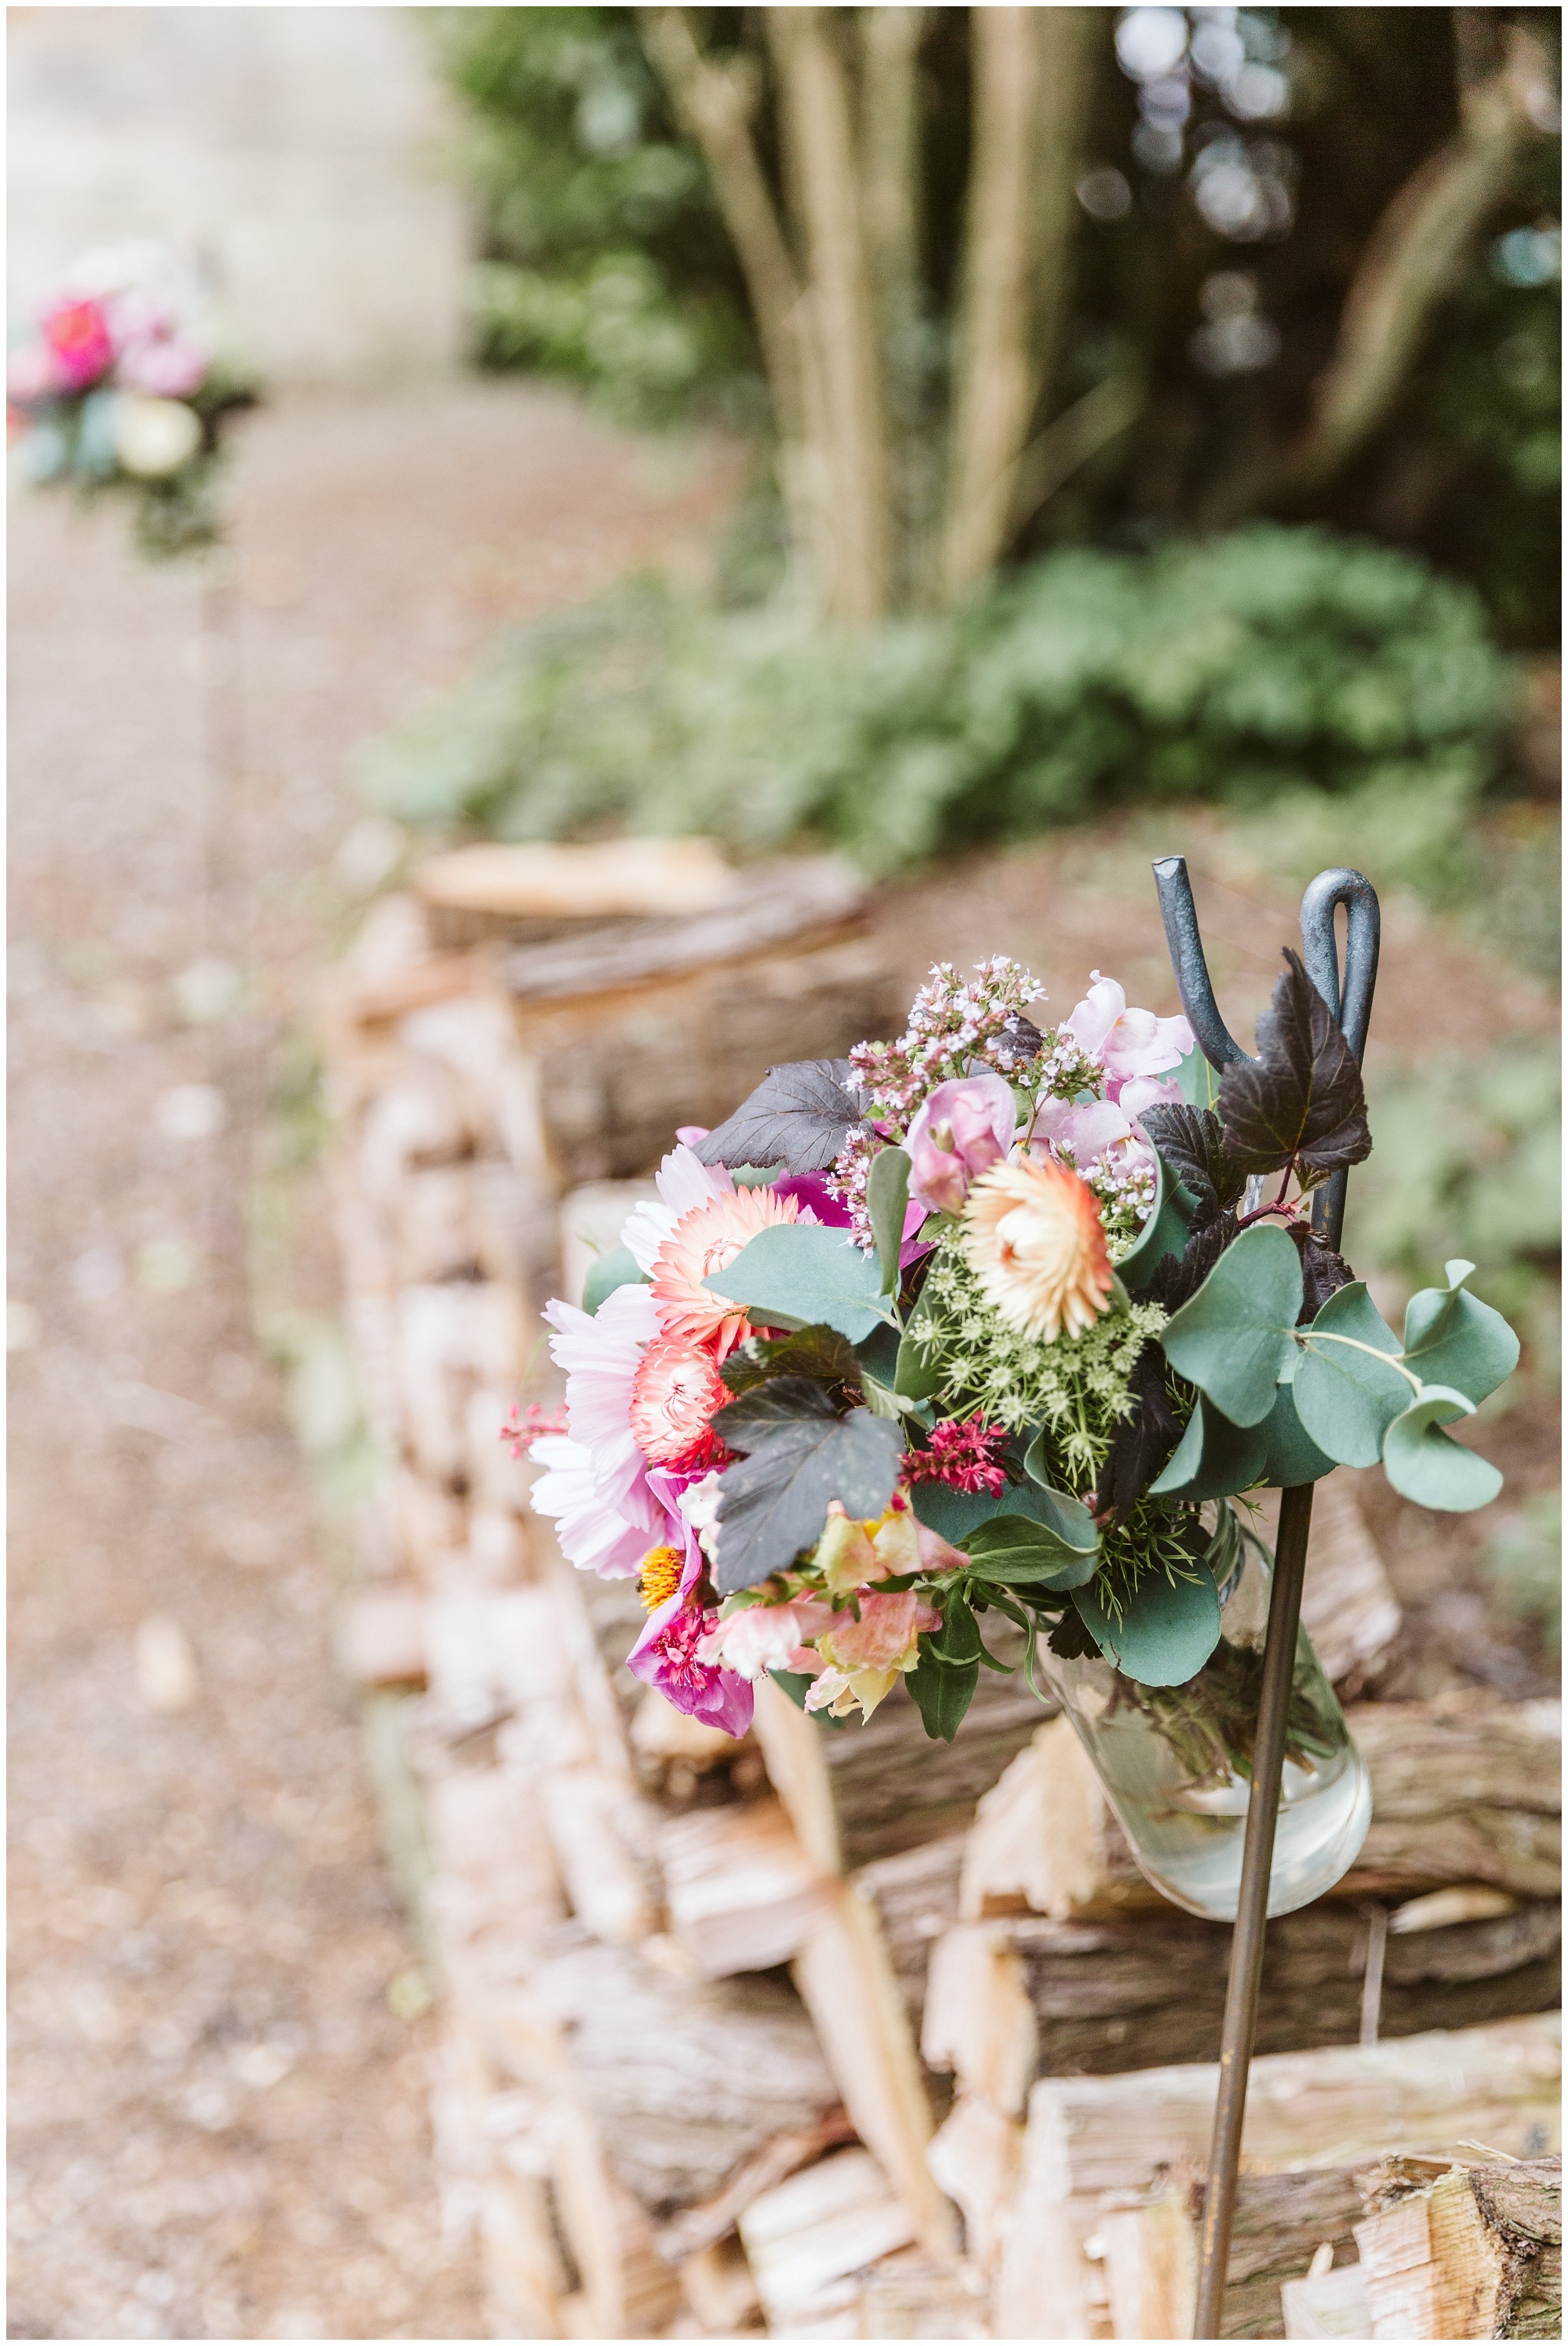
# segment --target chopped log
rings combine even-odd
[[[972,2263],[962,2259],[933,2259],[912,2249],[891,2253],[864,2275],[859,2286],[857,2337],[869,2340],[922,2339],[949,2341],[989,2337],[988,2291],[983,2274]]]
[[[426,1676],[425,1597],[416,1586],[385,1584],[355,1592],[339,1611],[335,1629],[339,1663],[351,1681],[362,1687],[423,1686]]]
[[[660,2251],[674,2263],[722,2241],[754,2200],[807,2166],[813,2166],[828,2151],[856,2140],[849,2115],[840,2108],[830,2111],[816,2126],[804,2131],[779,2135],[733,2173],[712,2198],[683,2209],[660,2229],[657,2238]]]
[[[835,1883],[810,1862],[779,1801],[768,1800],[703,1809],[667,1822],[658,1830],[657,1846],[672,1930],[706,1978],[770,1967],[796,1956],[809,1929],[826,1915],[837,1893]]]
[[[938,1942],[932,1957],[921,2042],[928,2065],[954,2071],[962,2087],[987,2095],[1003,2111],[1019,2112],[1033,2076],[1106,2073],[1218,2057],[1231,1929],[1166,1909],[1093,1924],[1032,1918],[958,1924]],[[1561,1911],[1553,1902],[1537,1902],[1487,1919],[1389,1937],[1385,1953],[1380,2035],[1396,2038],[1437,2027],[1468,2027],[1554,2007],[1560,1997]],[[1369,1921],[1353,1907],[1325,1902],[1275,1920],[1268,1933],[1256,2039],[1258,2052],[1292,2052],[1359,2041]]]
[[[838,2151],[754,2200],[739,2218],[739,2232],[771,2331],[852,2304],[855,2291],[841,2286],[852,2275],[912,2241],[913,2227],[910,2210],[868,2150],[858,2148]]]
[[[1542,2156],[1558,2141],[1562,2023],[1553,2014],[1491,2025],[1308,2053],[1262,2055],[1251,2066],[1247,2111],[1247,2157],[1254,2172],[1345,2167],[1392,2148],[1443,2149],[1478,2139],[1510,2156]],[[1118,2076],[1042,2079],[1031,2092],[1021,2177],[1001,2253],[995,2328],[998,2337],[1084,2338],[1104,2333],[1109,2322],[1107,2278],[1102,2259],[1086,2255],[1106,2212],[1105,2194],[1148,2196],[1181,2160],[1200,2167],[1207,2153],[1217,2068],[1205,2063],[1140,2071]]]
[[[859,1893],[875,1907],[890,1961],[900,1985],[912,2027],[918,2036],[923,2020],[930,1960],[935,1943],[958,1917],[959,1882],[969,1835],[950,1835],[861,1868],[852,1878]]]
[[[1316,2260],[1355,2262],[1355,2227],[1362,2216],[1362,2200],[1354,2171],[1336,2168],[1279,2175],[1244,2174],[1238,2183],[1227,2280],[1220,2331],[1221,2338],[1267,2338],[1280,2335],[1281,2292],[1287,2283],[1303,2279]],[[1201,2173],[1189,2168],[1143,2206],[1107,2209],[1096,2230],[1106,2275],[1113,2335],[1123,2340],[1191,2336],[1204,2188]]]
[[[1023,2129],[980,2096],[961,2096],[927,2151],[932,2174],[962,2212],[968,2252],[988,2269],[993,2269],[1018,2180],[1023,2144]]]
[[[485,2305],[495,2335],[522,2339],[553,2339],[562,2336],[562,2304],[570,2288],[552,2224],[548,2188],[541,2179],[502,2166],[482,2187],[479,2206],[479,2228]]]
[[[1355,2229],[1374,2339],[1552,2337],[1561,2335],[1562,2291],[1561,2162],[1552,2158],[1479,2168],[1455,2165],[1438,2178],[1400,2174],[1401,2161],[1389,2161],[1366,2179],[1372,2213]]]
[[[477,843],[429,859],[413,872],[413,887],[428,909],[491,916],[503,924],[530,923],[557,933],[581,922],[639,916],[687,917],[711,910],[733,894],[738,879],[713,840],[697,838],[624,838],[585,844]],[[439,942],[455,944],[472,942],[469,934],[449,933],[438,922],[433,924]]]
[[[682,2294],[703,2335],[730,2337],[758,2329],[760,2305],[755,2277],[738,2239],[730,2234],[685,2258],[678,2269]]]
[[[1543,1701],[1512,1705],[1486,1693],[1464,1693],[1422,1703],[1366,1704],[1352,1708],[1348,1721],[1372,1775],[1374,1808],[1369,1836],[1355,1865],[1332,1894],[1347,1899],[1478,1882],[1525,1897],[1556,1896],[1561,1885],[1560,1706]],[[1044,1725],[983,1801],[965,1855],[959,1903],[966,1918],[1033,1909],[1057,1920],[1102,1918],[1165,1903],[1140,1874],[1093,1767],[1068,1722],[1063,1718]]]
[[[517,1388],[528,1353],[518,1300],[510,1290],[487,1281],[403,1288],[397,1300],[399,1376],[405,1440],[416,1467],[436,1482],[465,1484],[468,1449],[467,1407],[475,1387]]]
[[[657,1200],[657,1190],[651,1179],[587,1183],[569,1192],[561,1203],[560,1214],[561,1297],[580,1309],[587,1273],[596,1259],[617,1249],[627,1216],[639,1202]]]
[[[954,2239],[952,2211],[937,2188],[925,2157],[935,2128],[901,1997],[871,1905],[847,1884],[829,1912],[809,1930],[791,1971],[817,2031],[828,2063],[860,2139],[872,2151],[910,2209],[921,2244],[935,2256],[951,2253]]]
[[[546,1769],[538,1779],[538,1795],[547,1832],[575,1913],[598,1939],[620,1945],[635,1945],[660,1929],[661,1909],[649,1841],[657,1816],[618,1781],[592,1766]]]
[[[1369,2336],[1370,2321],[1364,2280],[1359,2264],[1347,2264],[1282,2282],[1279,2295],[1285,2338],[1294,2340],[1342,2338],[1359,2341]]]

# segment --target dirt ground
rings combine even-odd
[[[13,2336],[472,2337],[481,2325],[465,2244],[443,2229],[426,2119],[432,2037],[417,1958],[379,1853],[351,1708],[330,1660],[328,1579],[279,1380],[259,1353],[247,1276],[247,1203],[280,1045],[301,1026],[341,903],[331,862],[359,811],[343,775],[349,750],[458,673],[500,622],[576,599],[636,563],[697,566],[737,474],[717,447],[619,440],[549,393],[481,386],[423,398],[298,403],[254,421],[237,478],[240,739],[213,745],[239,766],[205,851],[199,593],[192,575],[137,565],[118,516],[25,502],[14,519],[12,777]],[[1152,1007],[1175,1006],[1146,857],[1174,844],[1190,848],[1224,1008],[1245,1035],[1292,932],[1293,897],[1237,865],[1222,833],[1191,821],[1179,840],[1136,824],[963,863],[881,901],[880,927],[911,990],[930,959],[1009,950],[1032,962],[1064,1012],[1101,962]],[[1477,1525],[1441,1534],[1396,1501],[1379,1522],[1417,1629],[1405,1693],[1474,1674],[1522,1693],[1539,1682],[1538,1659],[1490,1619],[1476,1580]],[[1375,1053],[1417,1049],[1437,998],[1461,1046],[1552,1027],[1546,990],[1456,946],[1408,905],[1393,904]],[[1536,1400],[1481,1434],[1529,1489],[1554,1477],[1549,1404]],[[330,1304],[331,1256],[306,1198],[292,1274],[297,1301]]]
[[[729,473],[714,449],[635,447],[546,393],[478,386],[428,398],[293,403],[249,426],[236,481],[244,775],[226,811],[215,892],[204,891],[199,584],[188,569],[149,570],[129,553],[123,515],[23,499],[13,522],[11,776],[12,1962],[10,2334],[38,2337],[473,2337],[481,2328],[469,2254],[443,2235],[428,2133],[429,2023],[412,1948],[380,1855],[351,1708],[333,1673],[309,1485],[272,1372],[259,1358],[245,1278],[245,1199],[277,1037],[307,1009],[331,896],[321,874],[353,817],[344,753],[458,671],[501,620],[578,597],[641,561],[696,558]]]

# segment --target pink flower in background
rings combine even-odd
[[[1121,1081],[1115,1091],[1115,1102],[1124,1114],[1135,1121],[1146,1108],[1162,1104],[1179,1104],[1183,1096],[1179,1082],[1173,1077],[1139,1076]]]
[[[962,1210],[971,1179],[1007,1155],[1016,1132],[1016,1107],[1011,1088],[1001,1076],[989,1072],[944,1081],[929,1095],[911,1123],[904,1144],[911,1160],[911,1196],[931,1210],[956,1214]]]
[[[1113,1099],[1126,1078],[1160,1075],[1176,1066],[1195,1047],[1193,1033],[1185,1016],[1160,1018],[1145,1010],[1127,1007],[1124,987],[1093,971],[1089,995],[1076,1006],[1061,1029],[1105,1069]]]
[[[1049,1098],[1042,1103],[1033,1126],[1033,1145],[1037,1154],[1047,1145],[1052,1154],[1064,1155],[1082,1172],[1108,1151],[1114,1151],[1117,1163],[1154,1162],[1154,1152],[1142,1133],[1118,1102],[1105,1101],[1074,1105]]]
[[[40,340],[23,345],[7,357],[6,380],[8,397],[21,406],[36,403],[66,387],[56,353],[47,342]]]
[[[185,399],[199,386],[207,375],[209,362],[206,352],[194,343],[170,337],[134,341],[122,350],[116,366],[116,381],[119,386],[160,398]]]
[[[96,300],[57,301],[46,313],[42,321],[43,338],[54,355],[63,389],[81,393],[98,381],[110,368],[116,355],[104,309]]]

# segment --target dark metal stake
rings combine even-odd
[[[1288,1718],[1312,1508],[1310,1484],[1282,1491],[1237,1920],[1233,1933],[1216,2108],[1205,2201],[1194,2339],[1219,2339],[1263,1957]],[[1304,894],[1301,913],[1304,962],[1313,984],[1335,1014],[1359,1062],[1363,1053],[1377,970],[1380,925],[1376,893],[1362,874],[1342,868],[1319,873]],[[1169,857],[1153,865],[1164,921],[1185,1013],[1207,1059],[1217,1068],[1247,1056],[1227,1030],[1212,993],[1184,857]],[[1314,1198],[1313,1221],[1331,1246],[1339,1247],[1348,1178],[1342,1170]],[[1348,915],[1343,992],[1334,931],[1335,909],[1343,903]]]

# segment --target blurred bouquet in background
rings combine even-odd
[[[87,496],[115,490],[131,495],[137,546],[150,556],[168,556],[209,547],[222,536],[214,482],[229,419],[258,403],[258,386],[215,355],[200,328],[201,296],[191,274],[164,245],[138,241],[85,254],[38,306],[33,326],[11,344],[7,362],[8,426],[21,475],[31,484],[69,485]]]

